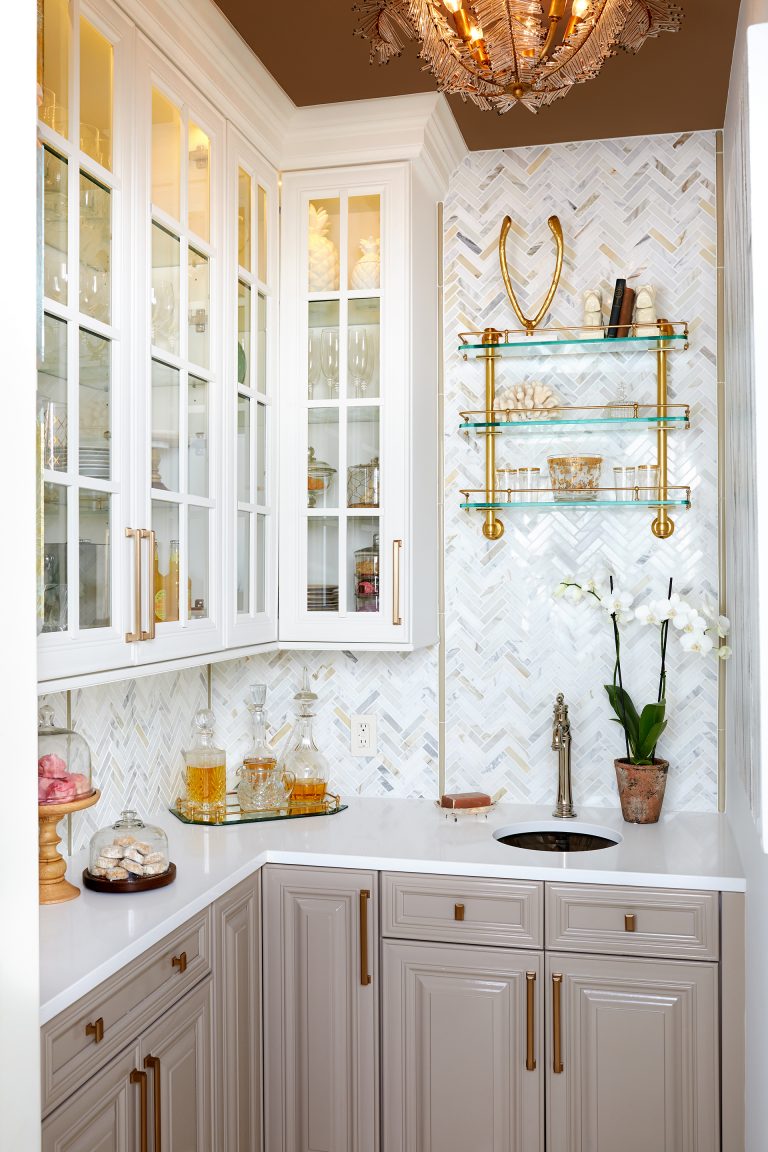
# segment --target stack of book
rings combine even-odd
[[[628,337],[632,335],[632,322],[635,294],[634,289],[626,287],[626,279],[619,277],[616,281],[608,328],[605,333],[606,338]]]

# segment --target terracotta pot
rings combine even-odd
[[[655,823],[659,819],[664,795],[669,764],[665,760],[657,759],[650,765],[634,765],[623,759],[616,759],[614,763],[623,818],[627,822],[642,824]]]

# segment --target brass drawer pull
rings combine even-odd
[[[140,532],[140,539],[147,539],[149,543],[149,614],[148,618],[149,626],[147,631],[141,630],[139,638],[143,641],[155,639],[155,596],[156,592],[155,583],[154,554],[156,543],[156,531],[143,529]]]
[[[180,973],[185,973],[187,966],[187,956],[185,951],[181,951],[180,955],[172,957],[171,961],[172,967],[178,967]]]
[[[148,1152],[148,1127],[147,1104],[147,1073],[134,1068],[129,1077],[130,1083],[139,1085],[140,1097],[140,1152]]]
[[[454,917],[455,921],[464,921],[465,907],[463,903],[456,903],[454,907]]]
[[[160,1058],[147,1054],[144,1061],[144,1067],[151,1070],[154,1074],[153,1097],[154,1131],[154,1152],[161,1152],[162,1133],[161,1128],[161,1101]]]
[[[624,927],[626,932],[635,932],[636,928],[636,919],[634,913],[627,913],[624,917]]]
[[[392,625],[399,626],[402,624],[401,609],[400,580],[400,561],[403,542],[400,538],[393,540],[393,584]]]
[[[536,1063],[534,1045],[535,984],[536,980],[536,971],[526,971],[526,1000],[527,1004],[526,1021],[526,1070],[531,1071],[536,1070]]]
[[[141,625],[142,603],[141,543],[141,530],[125,527],[125,534],[126,538],[133,538],[134,544],[134,568],[133,572],[134,588],[134,631],[125,633],[125,643],[139,642],[142,638]]]
[[[103,1040],[104,1032],[104,1025],[103,1018],[99,1017],[92,1023],[88,1023],[85,1028],[85,1032],[86,1036],[93,1036],[95,1044],[99,1043]]]
[[[558,1074],[563,1072],[561,1045],[561,1004],[562,974],[552,974],[553,992],[553,1011],[552,1015],[553,1025],[553,1073]]]
[[[361,890],[359,898],[360,924],[360,982],[363,987],[371,984],[371,977],[368,971],[368,903],[370,896],[370,890]]]

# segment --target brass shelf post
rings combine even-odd
[[[657,369],[657,410],[660,415],[666,415],[668,394],[667,375],[667,358],[669,354],[669,346],[660,340],[656,351]],[[660,501],[666,501],[668,497],[668,467],[667,448],[668,428],[661,423],[657,429],[657,455],[659,488],[658,493]],[[651,526],[653,535],[660,539],[667,539],[674,533],[675,525],[666,508],[660,506]],[[659,320],[659,332],[661,336],[669,336],[674,330],[667,320]]]
[[[485,484],[487,503],[494,503],[496,465],[495,460],[495,438],[498,434],[498,430],[490,427],[494,419],[495,395],[495,364],[498,354],[493,347],[487,347],[482,351],[485,362],[485,395],[486,422],[489,426],[483,434],[486,440]],[[494,541],[500,539],[504,532],[504,525],[491,508],[486,513],[482,531],[486,539]],[[502,334],[494,328],[487,328],[483,333],[483,343],[489,345],[498,344]]]

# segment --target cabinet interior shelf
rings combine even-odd
[[[496,408],[494,421],[486,421],[487,410],[462,411],[459,430],[463,432],[512,429],[515,433],[545,430],[555,432],[563,428],[580,430],[605,429],[649,428],[688,429],[690,425],[690,406],[685,404],[667,405],[662,413],[657,406],[628,401],[620,403],[595,406],[557,406],[546,409]]]
[[[666,499],[662,500],[652,491],[638,486],[630,488],[572,489],[566,497],[552,489],[541,489],[534,493],[526,490],[495,490],[491,493],[493,500],[487,500],[488,493],[485,489],[471,490],[461,489],[464,500],[460,506],[463,510],[494,510],[513,511],[517,509],[535,510],[549,508],[602,508],[623,507],[646,508],[680,507],[687,508],[691,507],[690,488],[682,486],[667,486]]]
[[[468,353],[475,352],[481,355],[491,348],[497,356],[508,358],[524,356],[533,353],[538,356],[561,353],[614,353],[618,351],[630,352],[686,350],[689,345],[688,323],[659,320],[658,324],[665,329],[653,335],[636,335],[637,325],[632,326],[632,335],[607,337],[608,326],[537,328],[532,335],[522,330],[496,330],[490,329],[460,333],[458,351],[468,360]],[[493,333],[493,339],[488,339],[488,332]]]

